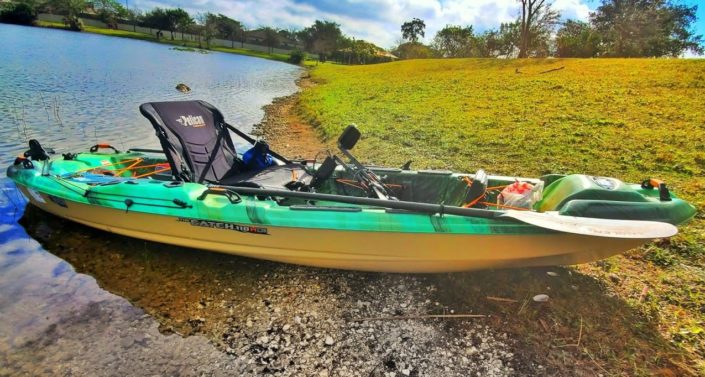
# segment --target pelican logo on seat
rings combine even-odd
[[[197,128],[206,126],[205,122],[202,116],[199,116],[188,115],[184,116],[181,116],[175,120],[183,126],[188,127],[192,127]]]

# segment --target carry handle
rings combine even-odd
[[[92,153],[93,153],[97,152],[100,149],[112,149],[116,154],[121,152],[119,150],[109,144],[105,143],[100,143],[95,145],[94,145],[88,150]]]
[[[659,197],[660,201],[671,201],[670,193],[667,187],[666,183],[658,179],[651,178],[643,181],[641,187],[645,189],[650,189],[659,188]]]
[[[231,204],[236,204],[241,202],[242,200],[238,193],[228,188],[218,187],[209,187],[201,193],[197,198],[200,201],[204,200],[209,194],[216,195],[222,195],[228,198]]]

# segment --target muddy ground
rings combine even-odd
[[[279,152],[283,155],[293,159],[313,159],[318,154],[324,152],[332,147],[332,143],[322,141],[314,127],[301,117],[297,110],[299,99],[299,93],[292,95],[275,99],[273,103],[264,107],[265,115],[261,123],[253,126],[253,135],[261,137],[268,142],[272,150]],[[316,85],[305,72],[296,84],[303,90]]]

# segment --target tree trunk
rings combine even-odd
[[[171,38],[172,42],[174,39],[174,34],[173,30],[170,30]]]
[[[518,58],[526,58],[526,45],[525,41],[527,37],[526,33],[527,25],[527,8],[528,4],[526,4],[532,0],[522,0],[521,21],[520,28],[520,32],[519,51]]]

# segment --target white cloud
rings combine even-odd
[[[556,0],[553,4],[553,8],[560,11],[564,19],[565,18],[576,19],[576,20],[587,21],[591,10],[587,5],[583,3],[583,0]]]
[[[209,11],[223,14],[242,21],[251,28],[266,25],[282,28],[301,28],[311,25],[317,18],[338,22],[344,33],[350,36],[368,40],[383,47],[391,47],[401,36],[400,27],[402,23],[415,17],[423,19],[426,25],[426,41],[430,41],[437,31],[448,24],[471,25],[479,31],[498,27],[500,23],[514,20],[519,12],[519,4],[517,0],[375,0],[367,1],[351,0],[197,0],[186,3],[178,0],[136,0],[137,6],[143,9],[149,9],[155,6],[180,6],[192,13]],[[581,0],[555,0],[554,8],[561,11],[564,17],[586,20],[589,15],[590,8]]]

